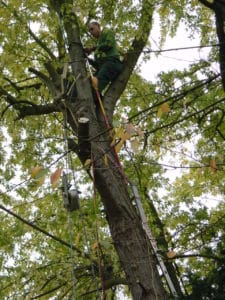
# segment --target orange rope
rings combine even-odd
[[[106,127],[108,130],[111,129],[106,113],[102,102],[101,97],[98,90],[96,86],[94,84],[93,88],[94,87],[98,100],[99,104],[103,117]],[[119,168],[119,170],[125,181],[127,183],[128,181],[124,173],[123,168],[119,159],[118,153],[116,151],[115,146],[113,146],[114,155],[115,155],[116,162]]]

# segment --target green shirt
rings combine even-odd
[[[102,31],[98,39],[94,55],[96,63],[99,65],[100,65],[106,61],[112,59],[119,58],[119,54],[117,48],[115,37],[114,33],[110,30],[106,29]]]

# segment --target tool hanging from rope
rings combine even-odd
[[[79,197],[79,191],[76,189],[74,189],[70,190],[71,184],[69,184],[68,179],[68,175],[64,172],[63,171],[62,182],[62,191],[64,207],[66,210],[71,212],[74,211],[78,210],[80,208]]]

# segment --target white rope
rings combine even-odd
[[[142,222],[143,229],[144,229],[149,240],[155,255],[158,261],[159,265],[166,280],[168,286],[171,292],[175,299],[178,299],[178,295],[175,288],[173,283],[170,277],[166,267],[162,258],[159,254],[158,248],[156,242],[148,225],[146,216],[145,215],[144,210],[142,206],[141,200],[139,195],[138,190],[136,186],[133,182],[130,182],[132,191],[136,202],[137,206]]]
[[[71,213],[72,212],[68,211],[68,224],[69,228],[70,246],[70,250],[71,268],[71,272],[72,290],[73,300],[76,300],[76,291],[75,287],[77,280],[75,274],[75,261],[73,246],[72,224],[72,222]],[[69,165],[68,151],[67,136],[67,116],[66,109],[65,107],[64,120],[64,134],[63,132],[64,137],[64,141],[67,155],[65,157],[65,163],[66,167],[65,169],[66,173],[65,176],[67,176],[68,175]],[[67,196],[67,201],[69,204],[69,201],[68,196],[69,198],[68,191],[68,180],[64,180],[65,183],[63,189],[64,187],[64,191],[66,198]]]

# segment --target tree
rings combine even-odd
[[[219,45],[219,54],[220,68],[223,86],[223,89],[225,89],[225,80],[224,76],[225,72],[225,59],[224,55],[225,51],[225,33],[224,29],[225,17],[225,3],[223,0],[221,1],[214,1],[211,3],[207,1],[203,0],[200,0],[200,2],[213,11],[215,15],[216,25],[216,31],[218,39]]]
[[[206,221],[210,227],[212,214],[204,207],[182,211],[179,206],[184,202],[187,207],[194,203],[196,198],[205,192],[199,188],[206,181],[212,193],[223,193],[223,159],[219,156],[222,152],[224,141],[224,101],[220,78],[211,66],[217,59],[213,48],[209,55],[209,61],[199,61],[187,70],[159,74],[158,81],[154,84],[142,79],[135,68],[141,55],[152,53],[147,48],[154,12],[161,16],[162,44],[167,33],[174,34],[180,22],[184,20],[192,29],[199,20],[205,20],[200,28],[202,43],[215,41],[214,27],[205,34],[205,25],[211,26],[211,11],[194,1],[183,1],[182,5],[178,2],[154,5],[148,0],[144,0],[140,3],[111,1],[111,6],[101,1],[94,1],[87,3],[83,1],[61,0],[47,3],[29,1],[24,3],[7,1],[1,1],[2,23],[1,51],[2,71],[0,82],[0,92],[3,103],[2,114],[3,133],[2,138],[2,208],[13,206],[15,220],[6,214],[1,240],[2,248],[2,297],[27,297],[31,299],[55,297],[63,298],[77,293],[77,297],[96,298],[102,293],[104,297],[115,297],[115,287],[121,284],[127,285],[134,299],[167,299],[169,292],[157,269],[157,262],[133,201],[127,174],[134,174],[131,178],[138,182],[152,229],[179,294],[195,295],[195,283],[199,284],[199,260],[189,262],[188,267],[197,270],[193,276],[182,262],[182,250],[186,247],[199,247],[199,256],[214,260],[223,259],[218,247],[218,256],[214,257],[206,251],[211,239],[216,239],[215,231],[205,234],[201,245],[188,239],[189,234],[193,234],[196,225],[202,233]],[[132,148],[140,151],[134,156],[127,145],[127,152],[119,154],[123,161],[124,169],[120,164],[113,142],[113,136],[106,126],[101,110],[95,108],[92,89],[85,65],[82,42],[89,43],[89,38],[85,37],[86,25],[93,16],[101,18],[103,25],[109,23],[117,31],[121,47],[126,54],[123,71],[105,92],[103,100],[104,109],[110,124],[121,122],[121,114],[129,120],[114,133],[115,140],[126,139],[125,134],[135,134],[130,141]],[[74,161],[81,171],[77,181],[92,181],[101,199],[89,187],[82,199],[82,213],[76,212],[72,216],[75,239],[74,243],[67,243],[70,237],[65,213],[62,209],[59,190],[49,190],[49,184],[43,185],[44,176],[50,172],[53,186],[58,180],[63,167],[74,177]],[[176,181],[173,188],[163,200],[156,195],[157,188],[168,183],[163,176],[163,169],[157,161],[165,155],[167,146],[171,150],[181,139],[184,144],[191,135],[200,136],[195,145],[199,160],[189,172]],[[181,259],[178,269],[185,270],[188,280],[184,283],[186,290],[181,288],[172,259]],[[168,260],[166,253],[176,242],[181,253]],[[11,181],[17,179],[21,182],[12,189]],[[179,225],[182,231],[170,238]],[[214,268],[208,264],[208,274],[213,274]],[[172,208],[164,209],[168,202],[173,202]],[[76,254],[68,258],[68,248]],[[7,145],[11,149],[9,154],[3,149]],[[24,223],[34,230],[28,233]],[[220,292],[223,284],[219,278],[218,282]],[[215,215],[221,215],[222,204]],[[194,7],[199,14],[195,14],[189,7]],[[194,180],[193,194],[189,195]],[[193,289],[188,287],[189,282],[193,283]],[[208,144],[213,140],[213,147]],[[4,134],[10,142],[5,141]],[[224,231],[220,228],[222,238]],[[214,278],[209,283],[214,284]]]

